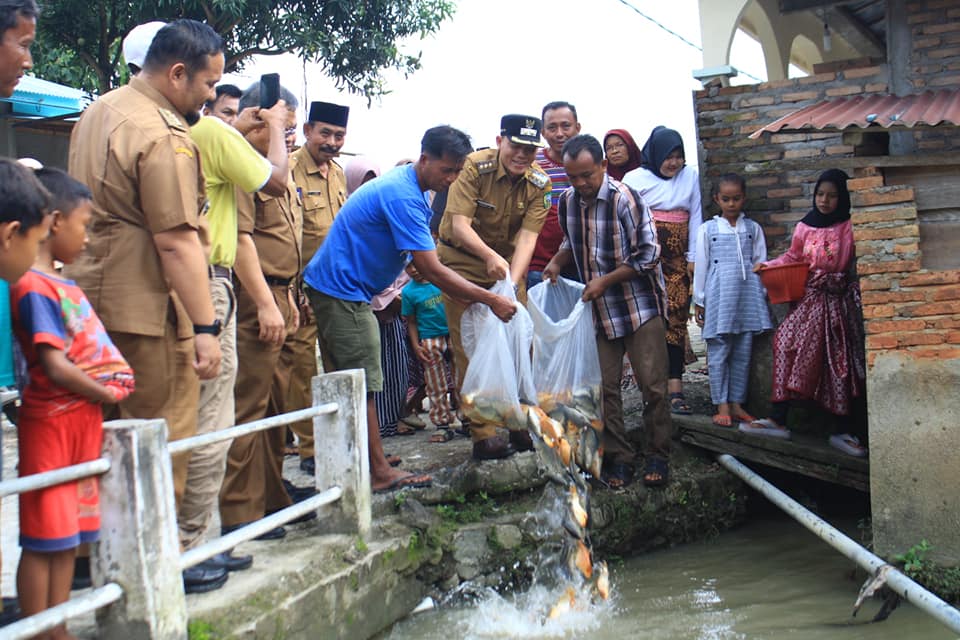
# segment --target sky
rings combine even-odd
[[[422,131],[439,124],[449,124],[470,134],[475,147],[494,146],[501,116],[510,112],[540,116],[542,105],[555,100],[566,100],[576,105],[583,131],[601,138],[608,129],[626,128],[641,147],[654,126],[662,124],[681,132],[690,163],[696,158],[692,91],[702,86],[692,78],[692,70],[704,67],[701,52],[650,22],[619,0],[459,0],[453,18],[441,24],[439,31],[425,39],[401,42],[401,49],[422,53],[422,68],[407,79],[398,73],[387,73],[389,94],[367,106],[367,98],[339,91],[317,64],[305,64],[295,55],[259,57],[239,74],[224,77],[244,88],[262,73],[279,72],[282,83],[303,101],[323,100],[351,106],[345,151],[373,156],[385,170],[402,158],[417,158]],[[697,0],[627,0],[630,4],[694,44],[701,43]],[[730,64],[762,79],[765,74],[759,44],[741,32],[734,40]],[[741,75],[740,82],[757,81]]]

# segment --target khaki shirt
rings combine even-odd
[[[298,198],[296,185],[292,181],[288,181],[287,192],[284,196],[270,196],[262,192],[247,194],[238,190],[238,232],[252,234],[259,258],[262,271],[265,276],[279,278],[295,278],[300,274],[301,262],[302,211]]]
[[[551,204],[551,183],[548,176],[533,163],[520,180],[513,181],[501,164],[497,149],[486,149],[469,154],[458,178],[450,188],[445,210],[440,224],[438,254],[441,262],[472,282],[489,288],[493,283],[487,275],[485,261],[459,248],[453,238],[453,215],[461,215],[471,219],[473,228],[483,242],[508,261],[513,257],[517,233],[522,229],[539,233]]]
[[[176,323],[178,337],[191,337],[192,323],[167,282],[153,238],[154,234],[183,227],[198,229],[205,199],[199,152],[182,117],[164,97],[145,82],[135,77],[128,85],[107,93],[89,106],[73,128],[69,154],[69,174],[88,186],[93,194],[94,215],[85,252],[64,271],[82,287],[105,327],[111,331],[158,337],[164,336],[171,320]]]
[[[320,168],[304,146],[290,154],[292,179],[300,192],[303,209],[303,231],[302,256],[304,268],[325,240],[333,221],[346,199],[346,179],[342,168],[335,161],[330,161],[326,179],[320,172]]]

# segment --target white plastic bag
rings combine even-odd
[[[517,430],[526,428],[525,418],[519,401],[533,403],[536,396],[530,357],[534,326],[526,309],[519,304],[515,316],[507,323],[501,322],[485,304],[473,304],[465,312],[461,321],[462,344],[469,361],[461,391],[461,405],[467,417],[474,421],[505,426]],[[494,293],[516,300],[512,281],[504,280],[496,283],[490,290]]]
[[[585,285],[560,276],[555,284],[545,281],[536,285],[528,291],[528,306],[534,329],[533,354],[534,381],[540,406],[549,413],[558,404],[575,407],[590,420],[600,420],[600,396],[601,374],[591,305],[581,300]]]

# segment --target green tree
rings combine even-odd
[[[274,55],[291,52],[321,64],[325,72],[336,81],[340,88],[372,98],[387,92],[382,72],[393,68],[409,75],[420,67],[420,55],[399,50],[398,41],[413,36],[426,37],[454,12],[453,0],[154,0],[150,2],[139,0],[45,0],[39,24],[35,55],[35,73],[44,78],[101,94],[127,80],[120,50],[121,39],[136,25],[153,20],[167,21],[182,17],[208,22],[225,40],[227,49],[226,71],[238,71],[251,55]]]

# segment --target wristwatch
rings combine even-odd
[[[200,324],[193,324],[193,330],[195,334],[209,334],[218,337],[222,330],[221,320],[217,319],[211,324],[206,325]]]

